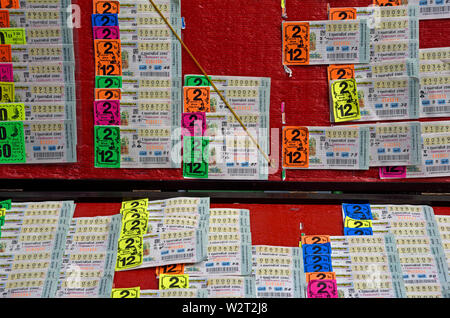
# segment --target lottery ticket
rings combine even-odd
[[[26,280],[14,281],[8,282],[4,284],[6,290],[2,294],[2,298],[45,298],[52,297],[56,288],[56,281],[53,279],[35,279],[33,280]]]
[[[208,290],[205,288],[173,288],[175,289],[156,290],[158,289],[152,290],[148,289],[140,291],[140,298],[208,298]]]
[[[171,231],[189,230],[196,229],[202,226],[205,227],[205,222],[198,218],[170,217],[164,217],[162,218],[149,218],[147,228],[146,234],[153,234]]]
[[[260,87],[270,89],[271,79],[267,77],[250,77],[214,75],[209,75],[210,80],[218,87]],[[186,74],[184,78],[184,86],[210,86],[209,82],[204,75]]]
[[[450,72],[450,61],[436,59],[438,60],[420,60],[419,70],[421,76],[425,75],[426,76],[436,75],[436,74],[440,75],[449,74]]]
[[[420,131],[420,122],[405,122],[407,123],[383,124],[368,125],[370,132],[370,166],[383,166],[410,165],[418,164],[421,162]]]
[[[17,121],[28,121],[67,120],[74,120],[76,117],[75,110],[76,112],[75,101],[70,102],[49,102],[15,103],[6,103],[0,104],[0,115],[2,120]]]
[[[141,0],[133,1],[135,0],[124,0],[120,2],[120,12],[124,14],[152,13],[156,12],[153,6],[149,3],[145,1]],[[176,0],[159,0],[154,2],[158,9],[165,15],[169,14],[172,15],[180,15],[180,3]]]
[[[76,101],[75,83],[50,82],[46,83],[29,82],[29,83],[16,82],[14,85],[14,99],[10,102],[47,102],[70,101]]]
[[[255,298],[255,282],[253,277],[247,276],[243,277],[235,276],[221,276],[217,277],[209,277],[207,282],[208,298]]]
[[[165,100],[122,100],[118,101],[118,111],[120,114],[120,125],[126,126],[149,125],[149,124],[157,126],[168,126],[172,124],[174,111],[172,111],[173,103],[169,98]],[[96,101],[95,112],[98,113],[97,117],[104,116],[104,102],[108,102],[112,104],[110,101]]]
[[[258,298],[301,298],[302,294],[302,289],[300,276],[304,273],[299,268],[295,269],[271,267],[261,267],[257,266],[254,271],[255,275],[256,294]]]
[[[75,276],[71,276],[61,279],[58,283],[58,288],[56,292],[54,297],[59,298],[109,298],[110,296],[112,285],[112,277],[108,279],[91,278],[87,278],[81,279]]]
[[[354,76],[356,79],[377,78],[407,77],[418,77],[419,71],[419,67],[416,59],[407,59],[403,60],[395,60],[388,62],[375,63],[365,64],[357,64],[353,66],[354,70]],[[336,71],[339,72],[339,69]]]
[[[418,14],[418,9],[416,6],[408,5],[410,6],[403,5],[399,6],[378,6],[356,7],[329,8],[328,12],[330,20],[343,20],[365,18],[367,19],[369,25],[374,22],[373,20],[384,18],[388,18],[405,17],[409,16],[416,17]]]
[[[173,35],[170,29],[165,26],[152,27],[144,26],[140,27],[124,26],[119,26],[120,37],[121,41],[127,42],[138,41],[138,42],[145,41],[170,41]]]
[[[450,74],[434,75],[420,75],[420,118],[431,117],[445,117],[450,115]]]
[[[381,18],[373,20],[374,24],[369,24],[370,34],[370,41],[373,42],[389,41],[404,40],[419,40],[419,22],[417,17],[413,17],[409,16],[409,17]]]
[[[30,121],[24,123],[25,146],[26,152],[26,163],[39,163],[76,162],[76,129],[74,121]]]
[[[36,28],[37,27],[56,27],[67,26],[67,22],[69,17],[69,12],[57,9],[49,10],[40,10],[40,11],[33,9],[18,9],[14,10],[9,10],[9,17],[10,27]]]
[[[65,62],[63,61],[71,62],[75,61],[73,48],[73,44],[54,44],[50,45],[44,44],[28,44],[26,45],[12,45],[11,48],[12,62],[22,63],[35,62]]]
[[[13,72],[13,76],[12,81],[17,82],[56,82],[75,83],[75,78],[74,76],[75,62],[55,62],[23,63],[16,62],[14,63],[1,63],[0,67],[11,65]]]
[[[134,27],[160,27],[166,25],[164,21],[157,12],[153,12],[139,13],[129,14],[120,12],[117,19],[119,26]],[[181,30],[181,22],[180,13],[176,13],[174,14],[166,14],[166,18],[173,26],[175,30]]]
[[[369,132],[367,127],[307,127],[309,135],[308,147],[309,151],[309,164],[308,169],[336,169],[340,170],[344,169],[367,170],[369,163]]]
[[[368,79],[358,79],[356,83],[360,113],[360,118],[353,121],[395,120],[404,119],[417,118],[418,110],[419,82],[417,78],[409,77],[398,77],[387,79],[380,78]],[[335,110],[336,107],[332,107],[331,120],[336,121],[335,116],[341,116],[338,109]],[[330,85],[333,87],[333,83],[339,83],[339,81],[331,81]]]
[[[209,244],[207,248],[207,259],[196,264],[189,264],[185,266],[184,273],[191,276],[208,275],[221,275],[225,274],[230,275],[249,275],[251,272],[251,245],[249,244],[233,243],[229,244],[221,244],[215,245]]]
[[[447,61],[450,57],[450,47],[435,47],[433,48],[423,48],[419,49],[419,57],[420,61],[435,60]]]
[[[26,37],[26,43],[17,43],[20,44],[32,44],[30,45],[43,44],[51,45],[58,44],[73,44],[73,33],[72,28],[51,26],[52,27],[43,27],[27,28],[25,29]]]
[[[69,0],[21,0],[17,1],[19,4],[19,8],[24,9],[43,9],[47,10],[52,9],[64,9],[68,7],[71,3]]]
[[[146,202],[148,210],[155,209],[163,209],[162,213],[168,213],[166,214],[185,212],[189,213],[194,212],[198,213],[202,215],[209,215],[209,211],[210,201],[209,197],[178,197],[162,200],[154,200]]]
[[[414,59],[418,58],[419,54],[419,40],[398,40],[396,41],[388,41],[376,42],[370,43],[370,63],[384,62],[396,60],[410,59]]]
[[[282,21],[283,41],[282,39],[283,65],[302,65],[325,64],[369,63],[369,31],[366,18],[355,21],[332,21],[286,22]]]
[[[441,0],[409,0],[407,4],[418,6],[419,13],[418,14],[419,19],[422,20],[437,19],[450,18],[450,6],[447,1]]]

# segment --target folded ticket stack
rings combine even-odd
[[[76,120],[75,61],[73,45],[73,29],[71,13],[67,10],[71,5],[71,0],[58,0],[50,3],[46,1],[18,1],[10,8],[4,9],[0,29],[0,35],[3,39],[0,50],[1,95],[0,102],[2,140],[0,141],[1,153],[0,163],[4,164],[23,163],[28,164],[76,162],[76,149],[77,141]]]

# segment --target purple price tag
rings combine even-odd
[[[189,113],[182,113],[182,121],[181,125],[182,129],[182,136],[203,136],[206,129],[206,116],[205,112],[193,112]]]
[[[94,119],[95,125],[120,125],[120,100],[95,100],[94,103]]]
[[[14,82],[13,71],[13,67],[12,63],[0,63],[0,81],[3,82]]]
[[[392,166],[388,167],[380,167],[379,172],[379,174],[381,179],[394,178],[406,178],[406,166]]]
[[[336,280],[310,280],[307,287],[308,298],[338,298],[337,285]]]
[[[93,29],[93,33],[94,39],[120,39],[120,37],[119,26],[94,26]]]

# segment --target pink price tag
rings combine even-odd
[[[95,100],[94,103],[94,119],[95,125],[120,125],[120,100]]]
[[[13,71],[13,64],[11,63],[1,63],[0,66],[0,81],[5,82],[14,82]]]
[[[338,298],[337,285],[336,280],[312,280],[308,282],[307,293],[308,298]]]
[[[181,125],[182,129],[182,136],[203,136],[206,129],[206,116],[205,112],[194,112],[190,113],[182,113],[182,121]]]
[[[120,35],[119,28],[118,26],[94,26],[93,29],[93,33],[94,39],[120,39]]]
[[[406,178],[406,166],[393,166],[389,167],[380,167],[379,172],[379,174],[381,179],[394,178]]]

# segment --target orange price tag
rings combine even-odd
[[[116,14],[120,13],[120,5],[119,1],[103,0],[94,0],[93,3],[93,13],[96,14]]]
[[[282,140],[283,167],[288,168],[307,168],[309,165],[309,133],[307,127],[287,126],[283,127]]]
[[[0,44],[0,62],[12,62],[12,56],[11,45],[9,44]]]
[[[283,22],[283,37],[282,41],[283,59],[283,65],[309,65],[310,36],[309,31],[309,22]]]
[[[353,63],[348,65],[329,65],[327,69],[328,73],[328,77],[329,81],[333,80],[342,79],[350,79],[355,77],[354,73],[355,73],[354,67]]]
[[[329,19],[332,20],[352,20],[356,19],[356,17],[357,13],[355,8],[330,8],[329,13]]]
[[[0,27],[3,28],[9,28],[10,26],[9,11],[7,10],[0,10]]]
[[[120,39],[95,39],[94,44],[95,60],[114,61],[121,60],[121,43]]]
[[[319,244],[326,243],[330,242],[329,235],[305,235],[301,237],[301,240],[302,244]]]
[[[118,76],[122,75],[122,66],[121,61],[105,61],[100,60],[96,61],[96,75],[98,76],[109,75]]]
[[[184,92],[184,113],[197,112],[210,112],[210,87],[206,86],[200,87],[201,86],[189,87],[186,86],[183,88]]]
[[[402,2],[404,1],[400,0],[374,0],[374,5],[379,6],[399,6],[403,4]],[[404,4],[407,4],[407,0],[406,3]]]
[[[0,8],[5,9],[19,9],[20,7],[20,5],[19,0],[0,0]]]
[[[334,280],[336,279],[336,275],[335,272],[308,272],[310,273],[305,273],[306,275],[306,282],[309,283],[309,281],[314,280]]]
[[[156,268],[156,275],[158,276],[161,274],[184,274],[184,264],[173,264],[169,265],[159,266]]]
[[[121,98],[121,89],[117,88],[118,89],[97,88],[95,90],[95,99],[102,100],[120,100]]]

